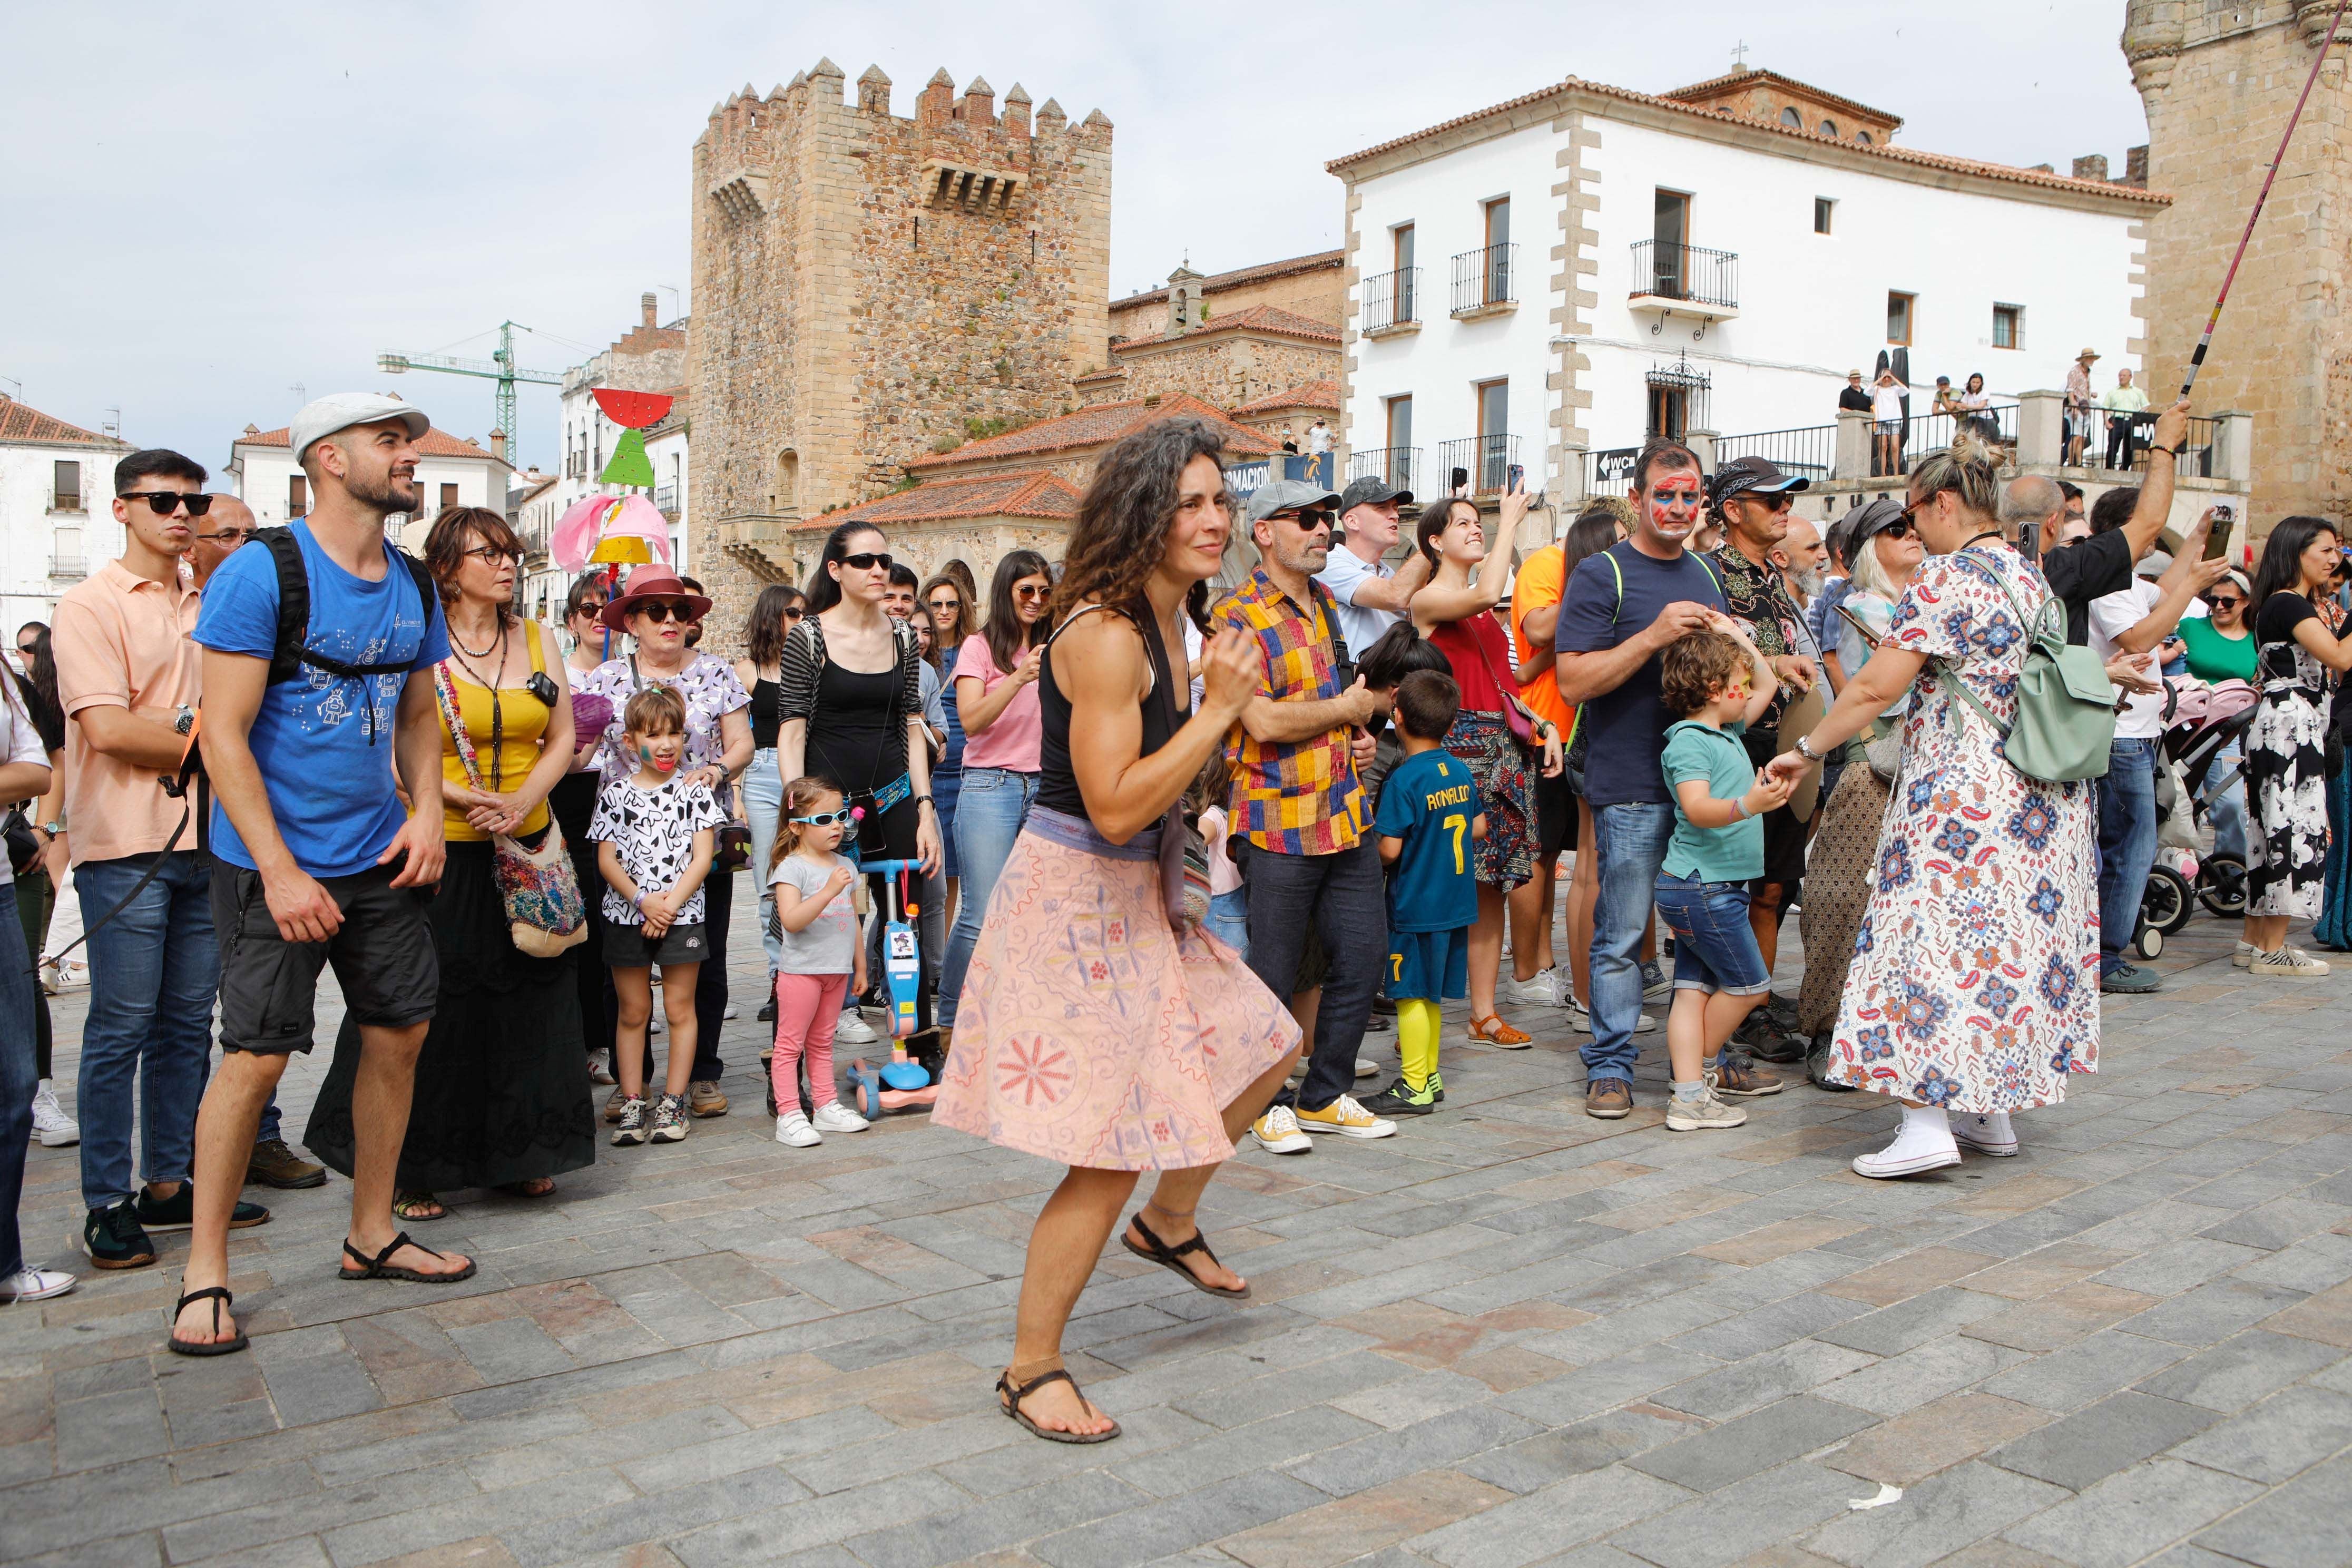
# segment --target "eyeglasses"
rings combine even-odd
[[[798,622],[803,618],[804,609],[799,606],[793,606],[783,611],[784,617],[787,621]]]
[[[887,570],[895,564],[894,558],[888,552],[862,552],[845,555],[840,558],[841,563],[849,568],[861,571],[871,570],[877,567]]]
[[[156,515],[169,517],[184,504],[190,518],[202,517],[208,511],[215,498],[209,493],[190,493],[173,491],[151,491],[147,492],[124,492],[116,499],[129,502],[145,500]]]
[[[2247,603],[2245,597],[2235,595],[2208,595],[2203,596],[2203,602],[2210,607],[2215,609],[2233,608]]]
[[[1328,508],[1304,508],[1295,511],[1276,514],[1291,521],[1302,531],[1309,532],[1334,526],[1337,513]]]
[[[257,530],[250,529],[232,529],[195,534],[195,538],[200,542],[234,542],[239,544],[252,537]]]
[[[641,615],[655,624],[661,624],[674,618],[682,624],[690,622],[695,618],[689,605],[680,601],[652,600],[633,607],[632,613]]]
[[[788,818],[791,823],[811,825],[819,826],[847,823],[854,819],[852,811],[846,807],[831,812]]]
[[[521,551],[489,545],[483,545],[469,549],[462,552],[464,556],[473,558],[493,566],[504,561],[520,561],[522,557]]]
[[[953,614],[961,610],[961,601],[953,598],[934,598],[929,602],[929,608],[935,613]]]
[[[1049,586],[1036,585],[1015,585],[1013,591],[1016,597],[1023,600],[1042,599],[1047,597],[1051,591]]]

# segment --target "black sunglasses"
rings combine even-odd
[[[2203,596],[2203,602],[2211,608],[2231,608],[2248,602],[2243,597],[2235,595],[2224,596],[2208,595]]]
[[[1303,531],[1310,531],[1333,526],[1338,515],[1333,510],[1326,508],[1300,509],[1294,512],[1280,514],[1295,523]]]
[[[787,608],[783,612],[783,616],[787,621],[797,622],[803,619],[805,612],[803,608],[799,606]]]
[[[1916,531],[1914,523],[1907,511],[1877,531],[1885,536],[1899,539],[1909,537]]]
[[[691,623],[695,618],[689,605],[681,601],[650,600],[634,607],[631,613],[643,615],[646,619],[656,624],[660,624],[675,618],[681,623]]]
[[[169,517],[181,506],[184,504],[191,518],[202,517],[210,510],[214,498],[210,493],[188,493],[171,491],[152,491],[148,492],[122,492],[117,499],[131,502],[145,500],[156,515]]]
[[[841,563],[849,568],[863,571],[878,567],[887,570],[895,564],[894,558],[888,552],[847,554],[840,558]]]
[[[588,601],[582,604],[572,612],[574,616],[584,616],[593,619],[601,615],[605,606],[605,601]]]

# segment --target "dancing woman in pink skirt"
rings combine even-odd
[[[1069,1316],[1141,1171],[1160,1172],[1150,1198],[1121,1236],[1128,1249],[1211,1294],[1245,1300],[1248,1284],[1216,1260],[1193,1219],[1200,1196],[1234,1142],[1285,1081],[1300,1037],[1291,1016],[1230,948],[1198,928],[1172,931],[1162,891],[1160,841],[1164,817],[1262,686],[1263,662],[1254,640],[1223,631],[1204,650],[1205,697],[1192,711],[1181,657],[1187,613],[1197,618],[1230,536],[1233,516],[1215,430],[1197,419],[1169,419],[1122,439],[1104,458],[1071,535],[1039,686],[1044,733],[1039,786],[1026,822],[991,898],[962,994],[956,1034],[933,1121],[1069,1167],[1034,1226],[1019,1304],[1013,1359],[997,1385],[1003,1411],[1041,1438],[1089,1444],[1118,1436],[1119,1426],[1085,1398],[1062,1365],[1061,1339]]]

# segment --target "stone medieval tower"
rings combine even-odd
[[[715,109],[693,152],[692,486],[696,553],[719,602],[712,620],[728,646],[759,585],[788,577],[790,531],[821,528],[824,511],[875,497],[899,482],[903,464],[978,420],[1020,425],[1074,406],[1073,379],[1099,363],[1107,337],[1112,125],[1097,110],[1075,127],[1050,98],[1038,110],[1016,83],[997,112],[992,88],[976,79],[959,96],[944,69],[919,95],[913,120],[891,115],[889,79],[869,68],[848,105],[842,70],[827,58],[763,99],[747,88]]]
[[[2148,186],[2171,194],[2173,205],[2148,219],[2144,296],[2146,387],[2159,405],[2177,388],[2286,121],[2326,32],[2334,0],[2129,0],[2122,45],[2144,102],[2149,131]],[[2262,534],[2283,514],[2315,513],[2342,521],[2352,513],[2352,324],[2343,314],[2352,258],[2352,164],[2347,162],[2347,106],[2343,56],[2351,38],[2342,37],[2322,72],[2236,282],[2194,393],[2198,413],[2253,413],[2253,532]]]

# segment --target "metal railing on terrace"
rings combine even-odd
[[[1411,492],[1417,498],[1423,494],[1422,448],[1399,447],[1354,450],[1349,456],[1349,479],[1373,478],[1387,485]]]
[[[2146,449],[2152,439],[2157,410],[2153,408],[2130,416],[2127,434],[2116,431],[2105,409],[2092,409],[2077,466],[2115,470],[2136,470],[2143,465]],[[2186,478],[2212,478],[2214,473],[2215,447],[2221,424],[2216,418],[2191,416],[2176,467],[2176,476]]]
[[[1453,271],[1452,313],[1457,316],[1516,302],[1516,244],[1507,242],[1457,254],[1452,258]]]
[[[1472,495],[1496,494],[1508,489],[1518,466],[1518,437],[1515,435],[1496,434],[1441,442],[1438,492],[1451,494],[1457,486],[1467,485]]]
[[[1834,477],[1838,426],[1831,425],[1721,437],[1716,442],[1717,468],[1739,458],[1754,456],[1768,459],[1787,475],[1820,481]]]
[[[1411,267],[1370,277],[1362,281],[1363,297],[1362,331],[1369,333],[1419,322],[1420,268]]]
[[[87,576],[87,557],[80,549],[68,552],[54,552],[49,558],[49,577],[56,579],[79,579]]]
[[[677,499],[677,488],[675,484],[657,487],[654,492],[654,501],[656,509],[673,520],[678,510]]]
[[[1633,269],[1632,294],[1685,300],[1730,310],[1738,309],[1738,254],[1656,240],[1643,240],[1632,245]]]

